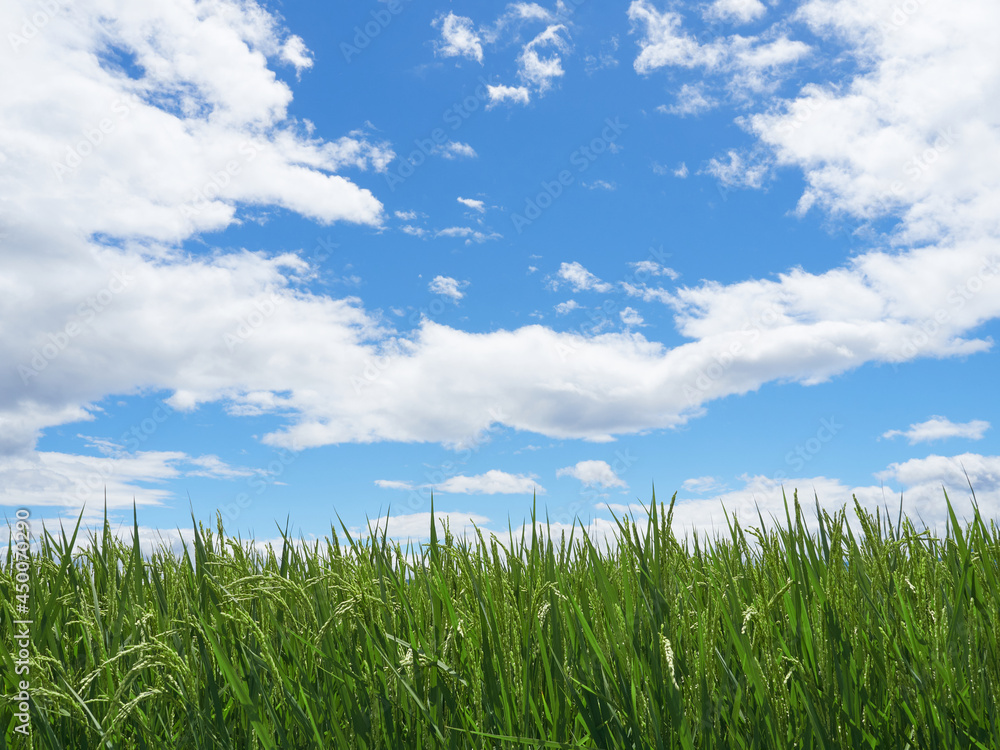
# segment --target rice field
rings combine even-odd
[[[800,505],[797,496],[787,500],[785,518],[744,527],[734,521],[715,540],[677,539],[671,530],[673,507],[651,501],[649,520],[619,519],[616,545],[597,545],[578,527],[556,540],[540,521],[518,536],[460,539],[431,523],[429,544],[403,548],[380,532],[354,539],[342,525],[320,544],[291,540],[263,549],[196,523],[193,542],[179,555],[165,548],[143,556],[136,533],[130,544],[116,539],[106,521],[101,532],[79,540],[80,529],[43,534],[30,566],[31,603],[28,617],[15,611],[15,564],[9,549],[1,572],[5,696],[17,694],[11,639],[16,620],[31,619],[31,739],[17,735],[11,701],[3,702],[4,747],[153,749],[345,748],[1000,748],[1000,534],[994,520],[960,523],[948,503],[951,521],[942,539],[906,520],[846,506],[833,515]]]

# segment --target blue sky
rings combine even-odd
[[[1000,13],[988,0],[971,0],[958,9],[923,2],[706,0],[700,3],[441,3],[389,2],[265,4],[192,0],[15,2],[0,11],[5,34],[0,122],[0,359],[0,504],[50,524],[81,514],[93,525],[104,511],[129,527],[134,500],[145,540],[175,542],[195,517],[262,541],[287,522],[295,535],[322,537],[339,516],[353,530],[387,513],[394,537],[425,536],[430,504],[457,529],[471,522],[498,533],[527,519],[534,494],[557,528],[577,517],[599,536],[609,533],[611,513],[640,513],[654,483],[661,500],[678,491],[678,526],[711,534],[724,528],[723,507],[755,523],[757,510],[782,515],[782,487],[834,509],[853,502],[899,508],[936,525],[945,519],[942,485],[967,514],[967,471],[986,514],[1000,511],[995,345],[1000,304],[1000,54],[989,35]]]

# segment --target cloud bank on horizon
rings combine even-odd
[[[333,134],[293,108],[296,81],[315,74],[327,54],[266,6],[251,2],[79,0],[71,4],[12,1],[0,10],[8,36],[0,51],[5,74],[0,82],[0,213],[3,265],[0,275],[0,470],[6,502],[80,508],[81,482],[99,460],[108,467],[110,506],[167,503],[170,491],[137,485],[185,476],[235,477],[254,473],[195,450],[151,451],[93,440],[98,457],[37,449],[46,430],[101,420],[103,399],[117,395],[164,394],[163,409],[187,413],[215,404],[234,419],[269,417],[262,444],[291,451],[345,444],[432,443],[459,450],[498,429],[591,443],[692,425],[720,399],[755,392],[770,383],[817,385],[870,365],[905,367],[918,360],[972,357],[993,351],[980,327],[1000,316],[1000,51],[993,39],[1000,7],[988,0],[971,0],[960,7],[920,2],[911,14],[887,0],[813,0],[777,8],[752,0],[721,0],[682,12],[648,0],[634,0],[623,13],[629,36],[614,44],[633,64],[605,68],[660,88],[674,74],[696,75],[656,117],[690,117],[734,107],[746,142],[720,145],[699,171],[729,189],[764,190],[792,173],[803,181],[795,212],[853,222],[870,233],[868,246],[824,270],[779,267],[771,278],[687,281],[661,260],[638,261],[628,281],[601,280],[567,246],[547,249],[561,258],[538,287],[575,295],[623,294],[633,302],[606,325],[572,331],[542,322],[505,327],[393,316],[360,291],[341,293],[315,283],[321,265],[307,254],[262,241],[246,248],[214,243],[215,233],[269,223],[279,210],[320,225],[364,228],[372,243],[398,230],[426,242],[452,240],[483,248],[505,240],[491,222],[497,212],[519,210],[476,194],[450,190],[447,205],[466,212],[466,225],[421,228],[418,214],[391,214],[381,178],[409,145],[394,142],[362,113],[356,127]],[[486,117],[512,117],[524,107],[554,106],[562,81],[579,67],[586,14],[560,4],[511,3],[497,18],[438,11],[426,26],[424,58],[435,65],[470,65],[489,79]],[[888,467],[884,477],[908,488],[915,506],[932,515],[942,475],[957,482],[959,464],[976,477],[980,495],[1000,509],[1000,457],[967,453],[953,458],[930,456]],[[452,475],[440,488],[466,494],[527,493],[538,484],[530,471]],[[480,285],[429,267],[421,285],[450,309],[470,310]],[[916,443],[949,437],[982,438],[988,422],[933,421],[884,433]],[[587,459],[552,471],[587,485],[627,487],[606,462]],[[669,343],[646,324],[654,315],[668,319],[681,340]],[[745,477],[741,498],[773,487],[760,477]],[[466,145],[483,170],[490,144]],[[579,304],[575,297],[549,307],[569,316]],[[810,81],[790,84],[800,66],[812,66]],[[689,27],[697,22],[720,29],[710,37]],[[710,476],[691,488],[718,488]]]

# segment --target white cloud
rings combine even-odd
[[[418,212],[414,211],[398,211],[398,210],[394,212],[395,217],[405,221],[411,221],[415,220],[419,216]]]
[[[758,0],[714,0],[705,13],[706,18],[742,23],[747,23],[763,16],[766,12],[766,7]]]
[[[673,175],[681,179],[685,179],[689,175],[689,171],[687,165],[682,161],[679,166],[671,172]]]
[[[487,85],[489,101],[486,108],[492,108],[502,103],[507,102],[515,103],[526,105],[530,102],[530,92],[525,86],[509,86],[500,84],[498,85]]]
[[[627,327],[641,327],[646,325],[643,318],[640,313],[633,308],[629,307],[626,307],[618,313],[623,324]]]
[[[906,437],[911,445],[919,443],[952,438],[960,438],[972,440],[982,439],[986,430],[990,429],[990,423],[983,420],[975,420],[965,423],[954,423],[942,416],[934,416],[924,422],[910,425],[910,429],[905,431],[897,430],[890,430],[884,433],[881,437],[889,439],[899,436]]]
[[[464,158],[476,158],[478,155],[472,146],[466,143],[452,141],[447,142],[447,143],[434,147],[433,152],[447,159]]]
[[[485,206],[484,201],[480,200],[458,197],[457,201],[468,207],[473,209],[480,213],[485,213]]]
[[[589,460],[579,462],[573,466],[565,467],[557,470],[556,474],[557,478],[568,476],[576,479],[588,486],[599,486],[603,488],[609,488],[616,487],[627,488],[627,484],[616,474],[607,462],[600,460]]]
[[[772,164],[766,159],[754,154],[744,155],[734,150],[729,150],[727,154],[728,161],[713,157],[704,169],[705,173],[712,175],[718,179],[724,187],[743,187],[756,189],[761,188],[771,172]]]
[[[578,262],[562,262],[556,276],[560,279],[570,284],[574,292],[590,290],[602,293],[610,292],[614,285],[602,281]],[[559,281],[553,280],[553,287],[558,289]]]
[[[461,290],[470,284],[468,281],[459,281],[453,278],[439,275],[434,278],[430,283],[428,287],[431,292],[442,296],[446,296],[456,301],[461,300],[465,295]]]
[[[645,75],[664,67],[703,68],[706,73],[727,76],[731,92],[738,98],[744,98],[751,93],[773,90],[775,79],[783,74],[782,68],[787,68],[809,54],[811,48],[803,42],[788,39],[776,25],[765,40],[764,36],[719,36],[704,44],[682,29],[682,15],[668,10],[661,12],[648,0],[633,0],[627,12],[635,33],[641,28],[640,51],[634,62],[635,71]],[[731,1],[725,5],[737,5]]]
[[[404,225],[399,228],[404,233],[412,236],[421,237],[425,236],[427,232],[424,228],[418,227],[411,225]]]
[[[436,485],[435,489],[443,493],[468,494],[525,494],[533,492],[544,495],[545,489],[539,485],[533,477],[526,475],[516,475],[497,470],[489,470],[483,474],[472,476],[457,475],[449,478],[444,482]]]
[[[684,83],[677,95],[676,103],[670,107],[663,105],[657,106],[657,111],[667,114],[672,114],[680,116],[691,116],[701,114],[719,106],[719,102],[707,94],[704,85],[700,83],[692,85]]]
[[[558,315],[565,315],[580,307],[580,305],[574,300],[571,299],[564,302],[556,304],[554,309]]]
[[[491,24],[474,29],[472,19],[451,15],[434,23],[442,26],[447,43],[438,45],[438,54],[463,54],[483,62],[483,44],[498,44],[502,42],[520,45],[520,52],[517,58],[517,74],[519,86],[500,83],[487,85],[488,102],[486,108],[491,109],[501,104],[528,105],[533,94],[543,95],[551,88],[554,81],[564,76],[563,57],[571,52],[570,34],[567,25],[554,22],[555,15],[537,3],[521,3],[507,4],[506,10]],[[521,34],[527,27],[545,22],[545,28],[523,43]],[[602,64],[616,64],[614,58],[602,53]],[[612,43],[617,47],[616,38]]]
[[[567,28],[562,25],[551,25],[524,46],[519,61],[520,65],[518,73],[521,79],[541,93],[551,87],[553,80],[564,75],[560,54],[569,51],[569,44],[566,38]],[[539,53],[544,50],[552,50],[545,58]]]
[[[471,19],[449,12],[447,16],[441,17],[435,20],[433,26],[441,28],[442,41],[437,44],[436,50],[437,54],[443,57],[465,57],[483,63],[483,50],[480,37],[476,32]]]
[[[274,19],[255,4],[244,13],[237,4],[222,1],[206,8],[160,1],[147,3],[106,24],[89,24],[83,20],[98,11],[88,3],[51,17],[45,31],[13,49],[8,43],[0,53],[6,68],[24,72],[0,82],[4,97],[19,106],[4,113],[0,149],[6,156],[3,192],[21,195],[23,220],[47,222],[53,200],[60,205],[61,225],[84,234],[136,235],[172,242],[200,231],[217,231],[235,222],[239,206],[278,205],[322,223],[341,221],[379,225],[383,206],[372,194],[338,173],[347,169],[383,169],[393,155],[389,147],[358,131],[333,142],[311,138],[286,117],[291,90],[268,69],[267,60],[299,49],[293,37],[285,41]],[[103,52],[111,45],[131,50],[142,73],[134,80],[100,63]],[[54,97],[59,98],[60,118],[39,118]],[[6,4],[12,18],[21,18],[21,0]],[[29,15],[38,8],[24,1],[23,10]]]
[[[301,71],[312,67],[313,61],[310,50],[306,46],[301,37],[293,35],[288,38],[282,46],[280,55],[283,60],[295,67],[297,73],[301,73]]]
[[[466,238],[466,245],[474,241],[480,244],[488,240],[500,239],[503,236],[495,232],[486,233],[467,227],[448,227],[437,232],[434,237],[462,237]]]
[[[636,273],[647,276],[665,276],[673,280],[679,279],[680,274],[672,268],[664,266],[654,260],[647,260],[629,263],[629,266],[633,268]]]
[[[181,451],[138,451],[130,454],[111,441],[91,437],[87,442],[103,454],[98,456],[80,455],[47,451],[0,456],[0,506],[46,508],[63,508],[66,516],[75,516],[86,504],[92,509],[103,507],[106,490],[108,509],[130,508],[134,498],[137,506],[162,506],[172,499],[172,492],[161,487],[149,487],[169,480],[192,476],[226,480],[250,476],[254,472],[228,465],[215,456],[191,456]]]

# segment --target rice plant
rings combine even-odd
[[[555,540],[533,516],[529,534],[457,539],[431,522],[429,544],[403,547],[377,528],[358,539],[343,524],[321,543],[291,540],[263,549],[194,522],[194,540],[178,555],[164,547],[145,557],[140,549],[136,516],[131,544],[115,538],[108,522],[79,546],[80,521],[71,534],[44,532],[31,563],[31,610],[27,617],[14,610],[14,561],[9,549],[0,575],[3,633],[11,634],[16,620],[31,619],[31,739],[12,734],[13,709],[4,702],[4,746],[71,749],[246,748],[982,748],[1000,748],[1000,638],[1000,534],[978,514],[963,528],[952,510],[944,539],[858,505],[831,515],[817,508],[818,532],[809,533],[796,495],[782,523],[745,528],[735,521],[710,543],[672,533],[673,498],[666,509],[652,497],[648,520],[617,519],[616,544],[600,547],[579,527]],[[6,696],[18,692],[11,648],[3,663]]]

